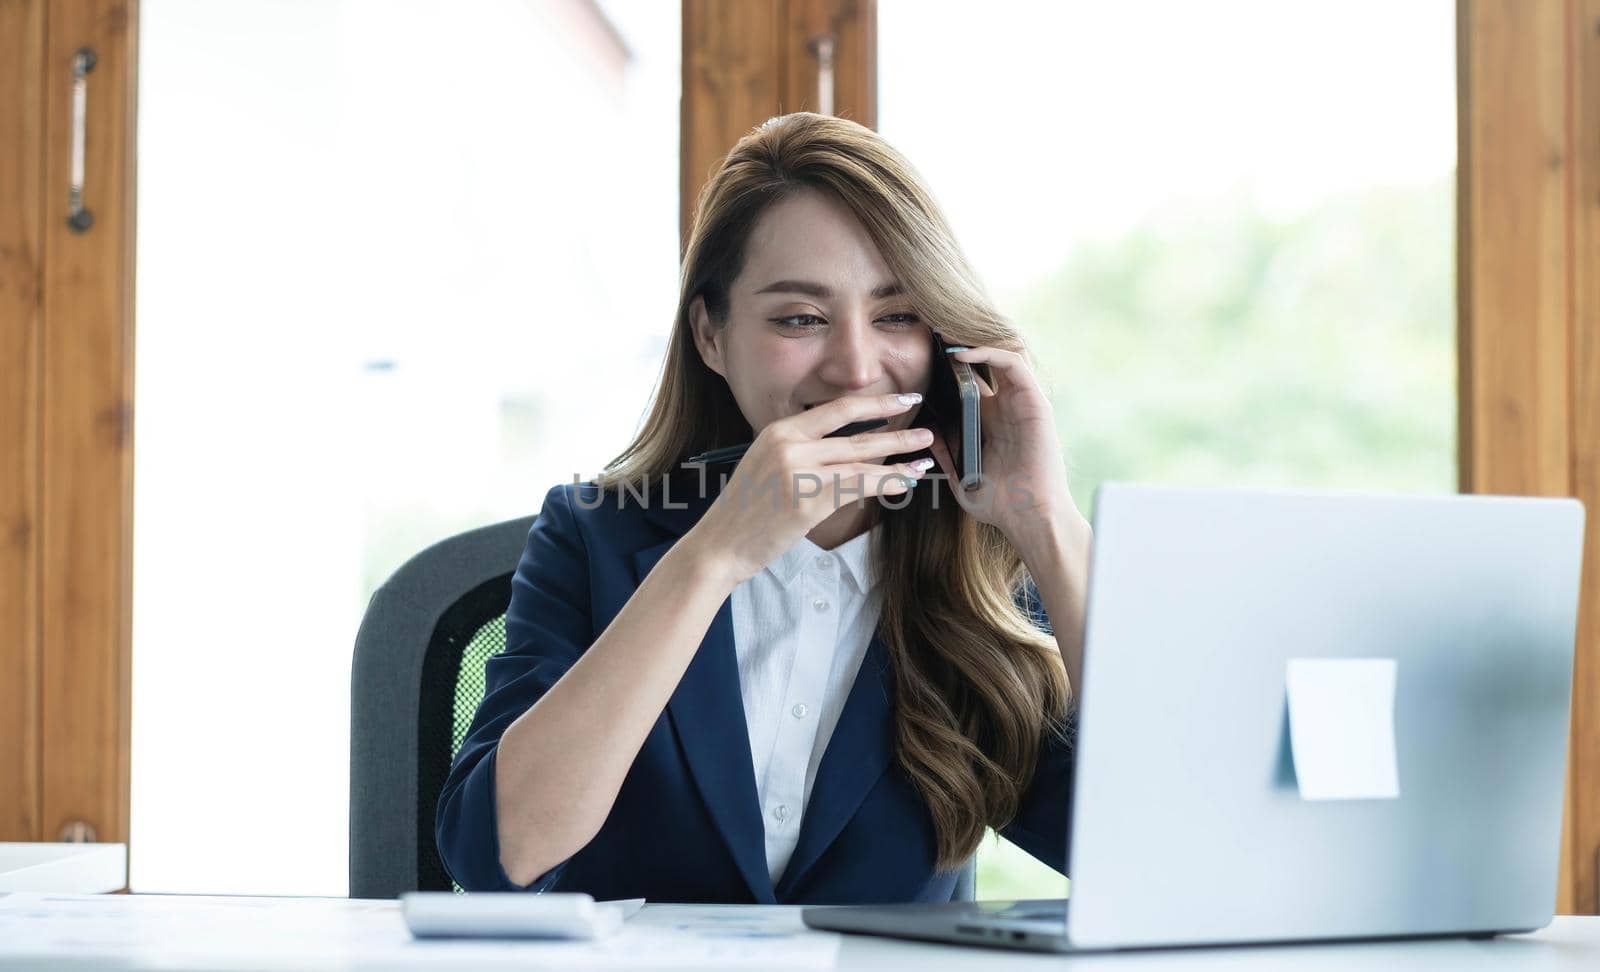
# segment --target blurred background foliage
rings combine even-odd
[[[1060,271],[1030,294],[1016,316],[1037,347],[1040,371],[1052,388],[1075,496],[1088,514],[1094,487],[1108,478],[1202,485],[1229,484],[1435,492],[1455,492],[1455,383],[1453,261],[1453,179],[1426,186],[1376,189],[1330,201],[1300,217],[1278,221],[1226,199],[1200,210],[1163,213],[1123,237],[1082,247]]]

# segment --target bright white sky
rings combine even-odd
[[[1060,265],[1076,240],[1119,233],[1168,200],[1248,193],[1270,212],[1293,212],[1330,195],[1374,184],[1432,180],[1455,166],[1454,5],[1448,0],[1348,0],[1332,6],[1296,0],[1141,0],[1137,2],[992,0],[981,5],[943,0],[879,0],[879,128],[929,179],[970,256],[999,296]]]

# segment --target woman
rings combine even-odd
[[[1015,329],[992,308],[935,203],[908,162],[873,132],[851,121],[799,112],[771,119],[739,141],[702,193],[684,262],[678,314],[653,408],[633,442],[595,481],[550,489],[514,577],[505,652],[487,662],[487,692],[441,793],[436,843],[453,878],[467,890],[571,890],[602,898],[773,903],[949,900],[957,874],[990,825],[1064,874],[1072,689],[1078,678],[1090,530],[1069,494],[1051,411]],[[952,455],[921,402],[937,370],[935,331],[960,359],[985,367],[983,488],[951,490]],[[732,472],[685,463],[700,451],[754,440]],[[845,438],[827,433],[860,419],[887,419],[886,428]]]

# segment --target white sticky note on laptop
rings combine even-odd
[[[1391,799],[1399,797],[1399,787],[1394,722],[1397,665],[1395,659],[1292,658],[1287,661],[1286,679],[1293,766],[1302,800]]]

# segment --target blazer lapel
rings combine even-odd
[[[786,901],[854,814],[893,758],[893,681],[885,644],[875,632],[819,766],[806,807],[797,843],[777,887],[778,896]]]
[[[764,825],[760,813],[735,652],[730,598],[721,605],[704,639],[667,705],[668,715],[680,741],[692,777],[756,902],[774,904],[776,900],[766,862]],[[635,581],[639,583],[707,508],[711,499],[690,498],[685,507],[648,508],[645,516],[672,534],[669,538],[634,554]]]

